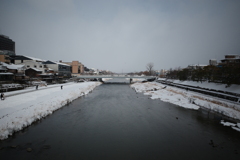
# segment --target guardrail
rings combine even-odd
[[[99,78],[142,78],[146,79],[155,78],[154,76],[130,76],[116,75],[111,76],[113,75],[82,75],[80,76],[75,77],[78,78],[86,79]]]
[[[236,93],[229,92],[225,91],[217,90],[206,88],[199,87],[187,85],[179,84],[163,80],[157,80],[156,82],[171,86],[177,87],[183,89],[200,93],[216,97],[229,100],[231,101],[240,103],[240,94]]]

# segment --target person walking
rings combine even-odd
[[[62,84],[61,86],[61,90],[63,88]]]
[[[6,99],[4,97],[4,95],[5,94],[1,93],[1,100],[2,100]]]
[[[38,90],[38,85],[36,85],[36,90]]]

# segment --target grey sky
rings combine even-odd
[[[225,54],[240,54],[240,0],[120,0],[87,0],[83,1],[77,0],[0,0],[0,30],[1,34],[7,35],[16,42],[16,53],[19,55],[26,55],[43,59],[56,61],[60,60],[67,61],[78,60],[88,67],[109,70],[116,72],[125,72],[146,70],[146,64],[153,61],[155,70],[166,69],[178,67],[185,67],[189,64],[208,64],[209,59],[213,58],[219,60],[223,59]]]

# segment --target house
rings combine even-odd
[[[25,70],[25,74],[30,77],[39,77],[39,75],[43,72],[41,70],[34,68],[29,68]]]
[[[43,74],[46,70],[47,72],[47,69],[46,64],[45,66],[42,62],[32,61],[27,61],[23,63],[20,63],[18,64],[25,65],[26,69],[34,68],[35,69],[40,70]]]
[[[225,55],[225,59],[221,60],[222,64],[229,64],[232,63],[230,64],[236,63],[240,63],[240,56],[238,55]]]
[[[13,73],[7,72],[7,70],[6,66],[0,65],[0,80],[1,82],[6,81],[13,81],[14,75]]]
[[[59,62],[55,62],[51,61],[47,60],[49,61],[42,62],[43,64],[50,68],[55,72],[56,72],[58,76],[65,77],[71,77],[71,67],[70,65]]]
[[[5,75],[2,71],[2,77],[3,79],[3,76],[9,77],[6,79],[10,80],[14,80],[12,79],[19,80],[24,79],[25,75],[25,66],[23,65],[19,65],[9,64],[2,62],[0,62],[0,65],[2,69],[1,68],[1,72],[3,69],[4,67],[5,69],[5,73],[4,71]],[[1,78],[0,80],[2,80]]]
[[[14,77],[14,74],[9,72],[4,72],[6,73],[0,73],[0,81],[2,82],[9,81],[13,81]]]
[[[39,77],[44,81],[48,83],[52,83],[57,80],[58,80],[58,76],[57,78],[56,74],[52,73],[41,73],[43,74],[39,74]]]

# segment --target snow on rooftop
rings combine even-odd
[[[6,70],[6,67],[4,66],[0,66],[0,70]]]
[[[42,76],[47,75],[45,76],[50,75],[48,76],[53,75],[54,75],[54,73],[43,73],[38,75],[44,75]]]
[[[15,70],[20,69],[24,67],[24,65],[7,65],[9,66],[5,66],[9,69]]]
[[[29,68],[30,69],[32,69],[38,72],[42,72],[42,71],[36,68],[31,68],[33,67]]]
[[[57,64],[61,65],[70,66],[70,65],[64,63],[58,62],[54,62]]]
[[[7,72],[5,73],[0,73],[0,75],[13,75],[13,73]]]
[[[49,59],[49,63],[50,62],[60,65],[70,66],[70,65],[59,62],[50,61]]]
[[[7,63],[1,62],[0,63],[3,67],[4,66],[9,65]]]
[[[43,60],[41,59],[28,56],[23,55],[25,56],[23,57],[26,57],[30,59],[38,61],[45,62],[47,60]]]
[[[9,64],[2,62],[1,63],[1,64],[9,69],[15,70],[20,69],[24,67],[24,65],[21,65]]]

